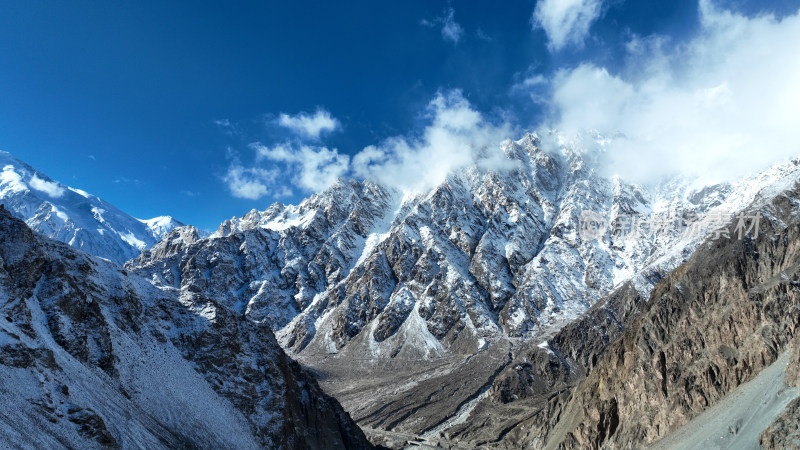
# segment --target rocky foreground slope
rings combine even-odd
[[[146,220],[139,220],[121,211],[107,202],[82,190],[69,187],[57,182],[6,152],[0,151],[0,202],[15,216],[25,221],[33,230],[46,236],[66,243],[90,254],[108,259],[121,265],[158,241],[162,236],[175,227],[184,225],[167,215]]]
[[[625,327],[620,337],[589,363],[566,358],[566,367],[583,366],[591,371],[574,387],[551,394],[540,411],[507,431],[504,446],[534,448],[637,448],[665,437],[757,375],[787,351],[800,326],[800,187],[795,186],[776,196],[759,197],[749,211],[762,213],[759,235],[751,233],[742,238],[707,240],[689,259],[656,286],[647,302],[639,302],[641,312]],[[783,448],[798,437],[793,418],[798,413],[796,400],[781,418],[762,435],[761,442],[768,447]],[[787,371],[787,381],[796,386],[799,367],[795,348],[795,356]],[[563,355],[570,352],[558,343],[550,340],[550,345]]]
[[[785,409],[783,413],[766,429],[759,435],[759,442],[765,450],[772,450],[788,448],[800,448],[800,398],[795,398]],[[785,381],[789,386],[800,387],[800,336],[795,336],[792,343],[792,351],[789,364],[785,372]]]
[[[312,377],[282,351],[268,326],[248,320],[206,296],[182,296],[173,289],[159,289],[109,262],[100,260],[35,233],[0,205],[0,400],[0,440],[6,448],[39,448],[371,448],[364,435],[334,399],[324,394]]]

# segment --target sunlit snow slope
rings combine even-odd
[[[6,152],[0,151],[0,202],[17,217],[24,220],[33,230],[87,252],[121,264],[157,242],[162,236],[181,223],[167,216],[144,220],[134,218],[101,199],[82,190],[69,187],[57,182]]]

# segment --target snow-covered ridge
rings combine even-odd
[[[609,225],[630,214],[656,220],[681,210],[702,220],[710,213],[735,213],[760,198],[777,194],[800,179],[800,166],[791,161],[739,182],[702,186],[692,179],[673,179],[643,187],[601,174],[594,154],[568,144],[546,149],[538,135],[530,134],[517,141],[508,140],[500,146],[509,163],[499,170],[476,165],[456,170],[433,190],[409,195],[375,183],[343,180],[296,205],[275,205],[224,222],[210,239],[192,239],[180,245],[176,236],[158,252],[146,255],[128,265],[159,284],[215,296],[255,321],[268,320],[285,349],[306,353],[348,352],[416,358],[429,354],[431,338],[443,348],[469,352],[498,337],[540,337],[570,322],[619,284],[634,277],[636,288],[645,295],[660,276],[684,262],[706,235],[688,237],[679,229],[637,239],[620,239],[609,230],[597,239],[585,239],[580,230],[582,212],[598,213]]]
[[[0,150],[0,202],[17,217],[22,219],[34,230],[48,237],[59,240],[89,253],[121,264],[137,255],[154,244],[171,229],[182,224],[171,217],[163,216],[145,220],[136,219],[101,199],[82,190],[70,187],[57,182],[6,152]]]

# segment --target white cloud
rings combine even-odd
[[[443,39],[452,43],[457,44],[463,36],[464,30],[454,19],[454,8],[449,8],[443,16],[430,20],[423,19],[420,23],[425,26],[432,28],[441,25],[441,34]]]
[[[473,108],[458,90],[437,94],[429,103],[425,111],[428,124],[416,137],[392,137],[378,145],[368,146],[351,158],[347,155],[326,147],[285,143],[270,146],[255,142],[250,146],[256,153],[256,163],[254,168],[244,168],[235,156],[230,156],[235,160],[224,179],[235,196],[256,199],[269,194],[275,196],[289,196],[291,192],[282,181],[287,180],[304,191],[319,192],[331,186],[339,177],[354,177],[371,179],[407,191],[422,192],[441,183],[452,170],[475,164],[484,169],[502,170],[511,164],[500,149],[500,143],[512,135],[510,126],[506,123],[494,124]],[[268,161],[277,168],[270,171],[258,167]]]
[[[406,191],[424,191],[440,184],[451,171],[474,163],[497,169],[501,168],[506,160],[499,148],[500,143],[511,135],[510,127],[507,123],[495,124],[488,121],[472,107],[459,91],[452,91],[446,94],[440,93],[428,104],[427,113],[430,123],[423,131],[419,138],[394,137],[387,140],[380,145],[367,147],[353,157],[353,171],[356,176],[375,180],[387,185],[396,187]]]
[[[65,189],[55,182],[43,180],[34,174],[29,182],[29,186],[35,189],[45,193],[53,198],[59,198],[64,195]]]
[[[289,129],[296,133],[309,138],[318,139],[323,132],[330,132],[338,129],[340,125],[338,120],[332,117],[328,111],[319,108],[313,115],[303,112],[296,115],[292,115],[281,113],[277,121],[278,125]]]
[[[557,51],[569,45],[582,46],[585,39],[588,35],[591,25],[601,15],[602,0],[540,0],[536,5],[531,22],[544,30],[548,38],[548,48],[552,51]]]
[[[800,13],[779,20],[769,14],[752,18],[719,9],[710,0],[700,0],[701,31],[688,43],[676,45],[663,38],[634,38],[628,45],[629,57],[626,69],[615,75],[602,67],[586,64],[559,73],[552,82],[553,93],[551,105],[555,114],[547,125],[568,133],[594,128],[604,133],[621,132],[625,138],[615,138],[608,147],[609,169],[629,178],[646,180],[662,174],[691,172],[704,174],[711,181],[743,175],[800,152],[800,116],[797,112],[800,93]]]
[[[286,163],[290,170],[294,172],[294,182],[303,189],[313,191],[321,191],[333,184],[338,178],[346,175],[349,169],[350,159],[347,155],[339,154],[337,150],[324,147],[314,147],[303,145],[296,149],[286,144],[280,144],[273,147],[268,147],[256,142],[252,147],[256,150],[259,160],[268,159],[272,161]]]
[[[510,90],[510,94],[521,94],[528,95],[534,103],[546,104],[550,101],[549,92],[551,80],[541,74],[533,73],[532,72],[523,79],[513,84]]]
[[[256,200],[270,193],[268,187],[273,183],[276,177],[275,172],[256,167],[246,168],[237,163],[233,163],[229,168],[227,174],[222,178],[228,185],[231,192],[235,197]]]
[[[443,18],[441,31],[443,39],[450,41],[456,45],[459,41],[463,33],[463,29],[454,19],[454,10],[450,8],[447,15]]]

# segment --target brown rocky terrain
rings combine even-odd
[[[794,400],[787,406],[785,411],[760,435],[760,443],[765,450],[773,450],[791,448],[800,448],[800,398]],[[794,337],[792,344],[792,352],[790,362],[786,370],[786,383],[791,386],[800,386],[800,337]]]
[[[762,213],[759,235],[749,234],[743,238],[709,240],[694,253],[687,263],[675,270],[655,287],[648,302],[641,305],[643,311],[606,350],[586,378],[572,390],[554,395],[540,412],[508,432],[506,445],[530,448],[636,448],[656,441],[682,425],[744,383],[750,380],[787,350],[800,322],[800,191],[796,188],[751,208]],[[798,405],[794,402],[783,417],[762,438],[762,443],[780,447],[791,434]],[[795,368],[789,370],[788,382],[796,382],[796,354]]]

